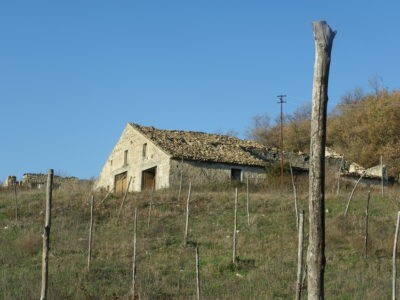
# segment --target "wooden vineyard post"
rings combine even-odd
[[[365,215],[365,230],[364,247],[364,257],[367,258],[368,252],[368,225],[369,209],[370,195],[370,191],[368,191],[368,195],[367,199]]]
[[[196,292],[197,300],[200,300],[201,296],[200,289],[200,276],[199,259],[199,248],[196,244],[195,250],[196,258]]]
[[[135,298],[135,291],[136,267],[136,249],[137,231],[137,208],[135,208],[134,217],[134,227],[133,246],[133,255],[132,274],[132,294],[134,300]]]
[[[356,183],[351,193],[346,206],[344,215],[346,216],[348,211],[349,206],[355,191],[359,183],[366,173],[367,172],[363,172],[362,174]]]
[[[118,214],[118,218],[117,218],[119,221],[119,217],[123,207],[125,201],[128,193],[132,178],[132,177],[131,175],[126,189],[124,195],[123,199],[120,206]]]
[[[182,189],[183,173],[183,155],[181,159],[180,175],[179,187],[178,198],[177,200],[180,201],[180,198]]]
[[[48,280],[48,265],[50,242],[51,215],[52,199],[52,195],[53,177],[54,173],[53,169],[49,169],[47,178],[46,197],[46,202],[45,221],[45,225],[43,235],[43,240],[42,263],[42,272],[41,293],[40,300],[47,300]]]
[[[184,245],[187,245],[188,237],[189,218],[189,205],[191,194],[191,182],[189,182],[189,187],[187,200],[186,205],[186,217],[185,228],[184,241]]]
[[[396,261],[397,245],[399,228],[400,218],[400,210],[397,215],[397,219],[396,226],[394,241],[393,247],[392,266],[392,300],[396,300],[396,278],[397,272]]]
[[[380,159],[381,175],[381,196],[384,197],[384,177],[383,162],[383,155],[380,155]]]
[[[247,176],[246,187],[246,200],[247,216],[247,222],[248,226],[250,226],[250,222],[249,205],[249,179]]]
[[[299,226],[299,220],[298,209],[297,196],[297,192],[294,180],[293,172],[291,163],[289,160],[290,171],[292,184],[293,188],[294,196],[294,202],[296,218],[296,227],[298,230]]]
[[[89,235],[88,250],[87,269],[88,273],[90,271],[90,267],[92,252],[92,241],[93,223],[93,218],[94,200],[94,195],[92,195],[90,205],[90,220]]]
[[[340,162],[340,164],[338,172],[337,190],[336,195],[339,195],[340,191],[340,183],[341,171],[344,158],[343,155]]]
[[[310,148],[309,175],[309,244],[307,253],[308,283],[308,300],[318,300],[324,299],[324,280],[325,258],[325,156],[326,134],[326,124],[328,93],[328,83],[332,44],[335,34],[325,21],[312,22],[313,28],[316,51],[314,70],[314,75],[312,101],[311,135]]]
[[[154,190],[153,188],[151,195],[149,203],[148,215],[147,226],[148,230],[150,227],[151,218],[152,206],[154,192]]]
[[[298,234],[298,259],[297,272],[296,293],[296,300],[301,300],[302,286],[303,263],[303,239],[304,231],[304,211],[301,211],[299,215]]]
[[[18,222],[18,200],[17,189],[17,185],[18,184],[14,183],[14,190],[15,206],[15,221]]]
[[[234,217],[233,242],[232,261],[233,265],[237,264],[236,263],[236,255],[237,237],[237,210],[238,194],[238,190],[236,187],[235,191],[235,195],[234,210]]]

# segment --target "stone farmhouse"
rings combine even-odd
[[[190,131],[164,130],[142,126],[132,123],[128,123],[121,136],[108,158],[95,184],[96,189],[105,189],[110,191],[121,192],[127,189],[131,191],[141,191],[147,189],[159,189],[179,185],[180,177],[184,177],[185,183],[189,180],[195,184],[200,184],[220,182],[228,182],[234,180],[242,180],[249,178],[255,181],[266,177],[266,164],[278,161],[280,153],[277,149],[271,149],[254,141],[244,140],[235,137]],[[308,155],[297,155],[292,164],[298,168],[307,168]]]
[[[148,189],[161,189],[179,185],[182,176],[184,182],[190,181],[194,184],[205,184],[209,183],[250,180],[254,182],[260,181],[266,178],[266,168],[280,161],[281,152],[275,148],[269,148],[257,142],[229,136],[199,132],[171,130],[163,130],[132,123],[128,123],[114,148],[108,158],[95,184],[95,189],[103,189],[114,192],[133,191],[140,191]],[[342,156],[331,149],[326,148],[326,167],[336,173],[340,172],[343,180],[353,181],[358,180],[361,174],[365,173],[362,184],[379,184],[383,174],[387,183],[386,166],[364,169],[356,164],[345,161]],[[293,170],[300,174],[308,172],[309,155],[283,152],[284,160],[291,163]]]

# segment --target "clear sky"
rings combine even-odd
[[[0,124],[1,132],[0,163],[0,182],[8,175],[15,175],[20,178],[25,172],[46,172],[50,167],[66,175],[84,178],[96,177],[128,121],[159,128],[210,132],[236,130],[242,138],[254,115],[268,113],[273,119],[279,112],[276,95],[287,94],[284,111],[290,113],[301,104],[309,101],[311,96],[314,56],[314,43],[311,26],[311,21],[326,20],[331,27],[338,32],[333,44],[329,94],[329,107],[333,107],[344,93],[357,86],[366,87],[371,77],[379,76],[387,88],[399,89],[400,67],[400,1],[298,1],[207,0],[113,1],[13,1],[0,1]]]

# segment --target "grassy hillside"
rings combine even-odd
[[[103,195],[96,195],[92,269],[88,275],[86,267],[89,220],[89,188],[74,187],[54,192],[49,279],[49,299],[129,299],[132,271],[133,217],[135,206],[139,209],[137,251],[137,287],[139,299],[194,299],[196,294],[195,283],[195,251],[192,244],[198,243],[200,250],[201,288],[203,299],[293,299],[295,289],[297,249],[297,236],[292,192],[288,183],[283,193],[271,186],[250,186],[250,215],[251,225],[247,227],[245,186],[239,186],[238,235],[237,254],[240,260],[237,266],[231,265],[234,192],[234,186],[204,187],[193,187],[191,206],[189,246],[182,246],[184,231],[184,216],[187,186],[178,202],[176,190],[157,191],[153,196],[148,193],[129,194],[119,219],[118,212],[122,196],[111,196],[100,204]],[[364,211],[366,200],[366,188],[357,191],[350,208],[348,216],[344,218],[343,213],[351,189],[344,191],[338,196],[328,194],[326,202],[327,214],[327,243],[326,294],[328,299],[388,299],[391,294],[391,258],[396,214],[400,203],[395,190],[388,191],[386,198],[381,198],[378,191],[373,191],[370,206],[370,254],[367,260],[363,258]],[[40,296],[42,231],[44,219],[44,191],[18,191],[19,219],[15,222],[15,203],[13,191],[0,190],[0,299],[36,299]],[[299,181],[298,186],[301,207],[307,210],[307,186]],[[148,203],[152,196],[154,204],[148,227]]]

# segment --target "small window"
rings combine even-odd
[[[143,144],[142,153],[142,158],[144,158],[144,160],[147,156],[147,143],[145,143]]]
[[[113,164],[113,160],[111,158],[110,163],[111,167]]]
[[[124,165],[127,165],[128,161],[128,150],[125,150],[124,153]]]
[[[231,180],[234,181],[241,181],[242,179],[242,170],[240,169],[232,168],[231,171]]]

